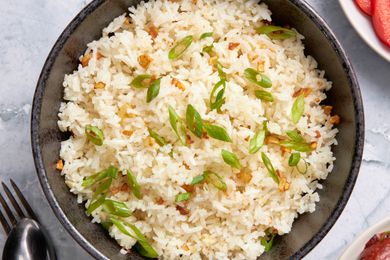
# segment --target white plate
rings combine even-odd
[[[355,240],[347,249],[342,255],[339,259],[340,260],[357,260],[364,248],[366,243],[370,240],[371,237],[378,233],[381,233],[386,231],[390,231],[390,217],[387,218],[374,225],[369,228],[356,239]]]
[[[363,13],[354,2],[353,0],[338,0],[343,10],[353,27],[369,46],[374,50],[381,56],[390,62],[390,48],[383,44],[376,36],[371,22],[371,18]]]

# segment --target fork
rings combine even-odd
[[[0,203],[8,217],[8,221],[0,208],[0,222],[8,236],[4,248],[2,258],[4,260],[22,259],[25,260],[51,260],[56,258],[54,247],[49,239],[47,234],[42,226],[40,225],[37,217],[20,190],[11,178],[10,183],[20,202],[19,204],[15,197],[6,184],[2,181],[2,185],[5,193],[11,203],[14,210],[13,212],[0,190]]]

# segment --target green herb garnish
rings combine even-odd
[[[255,84],[264,88],[270,88],[272,85],[272,83],[270,79],[265,75],[251,68],[247,68],[244,72],[244,77],[249,81]]]
[[[226,74],[223,70],[223,66],[218,62],[216,64],[217,71],[220,78],[220,80],[225,80],[226,82]]]
[[[202,52],[204,52],[210,54],[212,51],[214,46],[213,45],[213,44],[205,46],[202,48]]]
[[[110,199],[105,199],[104,203],[103,204],[104,211],[112,215],[123,217],[127,217],[131,216],[131,212],[130,210],[124,202],[121,202]]]
[[[270,239],[264,238],[266,237],[261,238],[261,243],[264,247],[264,251],[267,252],[269,252],[271,249],[273,245],[274,237],[275,239],[276,234],[271,234],[271,238]]]
[[[102,145],[105,138],[104,137],[104,133],[98,127],[90,125],[86,125],[85,129],[85,133],[89,141],[98,146],[100,146]]]
[[[161,78],[160,78],[156,80],[149,86],[149,87],[147,91],[147,103],[149,103],[155,98],[158,96],[160,90],[160,86]]]
[[[266,134],[267,133],[263,130],[259,130],[250,140],[249,145],[249,153],[252,154],[253,154],[260,150],[259,149],[263,146]]]
[[[280,26],[266,25],[267,26],[263,26],[256,29],[257,33],[264,34],[266,34],[270,39],[281,40],[287,39],[295,36],[296,34],[296,32],[292,30],[281,27]]]
[[[288,163],[288,165],[292,167],[297,166],[297,165],[299,162],[301,158],[301,157],[300,153],[292,153],[289,158]]]
[[[180,40],[169,52],[168,57],[171,61],[172,60],[179,58],[188,48],[191,44],[193,39],[193,36],[188,36]]]
[[[175,202],[179,202],[188,200],[190,198],[191,194],[192,193],[187,192],[185,193],[181,193],[176,196],[175,201]]]
[[[158,254],[148,242],[144,236],[138,228],[134,225],[129,223],[123,222],[118,219],[111,217],[110,219],[113,224],[117,227],[120,232],[137,240],[137,242],[134,246],[138,253],[143,256],[151,258],[157,258]],[[133,231],[134,235],[129,232],[126,228],[125,226],[129,227],[132,231]]]
[[[149,135],[153,138],[154,138],[154,139],[158,145],[162,147],[168,144],[168,143],[163,137],[159,135],[154,131],[150,128],[148,128]]]
[[[182,121],[175,111],[171,106],[168,107],[169,113],[169,118],[170,124],[180,141],[183,145],[186,145],[186,141],[187,139],[185,127]]]
[[[232,141],[225,129],[219,126],[215,125],[208,124],[204,124],[204,127],[208,135],[213,138],[219,140],[227,142],[232,142]]]
[[[280,142],[280,145],[286,148],[287,148],[300,152],[308,152],[312,151],[312,148],[311,148],[309,143],[306,143],[303,137],[296,131],[289,131],[286,133],[289,138],[288,140],[284,140]]]
[[[274,181],[278,184],[279,184],[279,179],[273,166],[270,160],[267,155],[263,152],[261,154],[262,160],[264,164],[267,169],[269,174]]]
[[[204,181],[205,180],[205,176],[202,174],[203,175],[199,175],[193,178],[192,183],[191,181],[190,185],[195,185],[200,183]]]
[[[275,101],[274,100],[273,95],[269,92],[261,90],[255,90],[255,92],[254,92],[256,97],[264,101],[271,102]]]
[[[111,178],[116,179],[118,175],[118,170],[117,168],[113,166],[109,166],[107,169],[90,176],[89,176],[83,180],[82,185],[84,188],[88,187],[96,183],[105,179],[106,178]]]
[[[86,212],[87,214],[88,215],[89,215],[99,207],[102,206],[105,201],[105,196],[103,196],[98,199],[92,202],[92,200],[90,203],[88,207]]]
[[[226,81],[224,80],[220,80],[220,81],[216,83],[211,93],[210,94],[210,106],[211,110],[212,110],[216,109],[219,113],[221,107],[225,102],[225,98],[223,97],[225,92],[226,86]]]
[[[208,37],[212,37],[213,36],[213,32],[205,32],[207,33],[203,33],[200,37],[200,39],[203,39]]]
[[[237,156],[233,153],[229,151],[223,149],[221,152],[221,155],[225,163],[226,163],[234,168],[239,169],[241,169],[241,164]]]
[[[304,100],[304,96],[302,93],[301,95],[297,97],[293,104],[291,111],[291,118],[293,123],[296,124],[298,123],[304,112],[304,104],[305,106]]]
[[[127,170],[127,180],[128,184],[131,188],[133,193],[136,198],[141,199],[142,197],[140,186],[135,176],[132,172],[131,170]]]
[[[205,180],[213,185],[213,186],[222,191],[226,191],[227,189],[226,183],[222,180],[224,179],[216,173],[211,171],[206,171],[202,174],[205,176]]]
[[[194,134],[200,138],[202,137],[202,133],[203,125],[202,119],[200,115],[193,106],[189,104],[188,106],[187,104],[186,117],[186,123],[189,130]]]
[[[308,169],[308,164],[302,157],[302,160],[299,164],[296,165],[296,167],[297,171],[301,174],[306,174],[306,173]],[[303,160],[304,168],[303,170],[300,166],[301,164],[302,166],[302,162]]]
[[[134,78],[131,83],[131,86],[135,88],[148,88],[151,83],[152,77],[152,75],[146,74],[141,74]]]

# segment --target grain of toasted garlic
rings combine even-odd
[[[148,54],[143,54],[138,57],[138,61],[142,68],[143,67],[144,69],[148,69],[148,68],[150,64],[153,60]]]
[[[262,72],[264,72],[265,68],[265,64],[264,66],[265,62],[263,61],[259,61],[257,64],[257,71]]]
[[[290,186],[290,183],[285,176],[281,174],[279,170],[276,171],[279,181],[279,183],[278,188],[280,192],[284,192],[288,190],[289,190]]]
[[[341,119],[340,120],[340,116],[336,115],[332,116],[331,115],[329,122],[332,124],[337,125],[339,124]]]
[[[250,170],[243,168],[245,169],[243,169],[236,175],[237,179],[246,184],[250,182],[252,178],[252,174],[248,171]]]
[[[82,67],[84,67],[88,66],[89,62],[92,57],[92,55],[90,51],[89,53],[85,54],[81,59],[81,63]]]
[[[60,159],[60,160],[57,161],[56,165],[56,169],[62,171],[64,166],[63,162],[64,161]]]
[[[179,88],[179,89],[184,91],[186,89],[183,83],[182,83],[178,80],[175,78],[173,78],[171,82],[175,87]]]
[[[104,84],[106,83],[101,82],[97,82],[96,84],[95,82],[94,89],[104,89],[106,85]]]
[[[324,105],[326,106],[322,106],[322,108],[323,110],[326,115],[330,115],[332,111],[333,107],[334,106]]]

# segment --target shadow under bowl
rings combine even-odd
[[[333,82],[333,87],[327,94],[326,103],[334,107],[334,112],[342,117],[337,137],[338,145],[333,147],[334,155],[337,159],[332,172],[326,180],[322,182],[324,188],[319,191],[320,199],[313,214],[302,214],[294,223],[291,233],[278,238],[271,252],[262,255],[259,259],[300,259],[318,244],[337,220],[347,202],[357,178],[362,156],[364,137],[364,120],[362,100],[358,84],[351,65],[339,43],[327,25],[306,2],[298,0],[265,0],[272,12],[276,24],[288,24],[304,35],[305,53],[314,57],[318,63],[320,69],[325,70],[327,79]],[[110,238],[105,230],[98,225],[91,223],[89,218],[85,215],[83,205],[77,204],[75,196],[70,193],[61,176],[54,167],[59,157],[60,142],[70,137],[60,132],[57,126],[58,111],[63,98],[63,88],[62,84],[64,76],[77,68],[79,56],[86,50],[86,44],[101,37],[101,30],[116,17],[126,12],[129,6],[137,4],[141,1],[123,0],[95,0],[80,12],[68,26],[57,40],[46,61],[38,82],[33,102],[31,128],[32,147],[37,172],[45,194],[58,219],[78,243],[94,257],[100,259],[142,259],[135,254],[123,256],[119,252],[120,248],[114,240]]]

